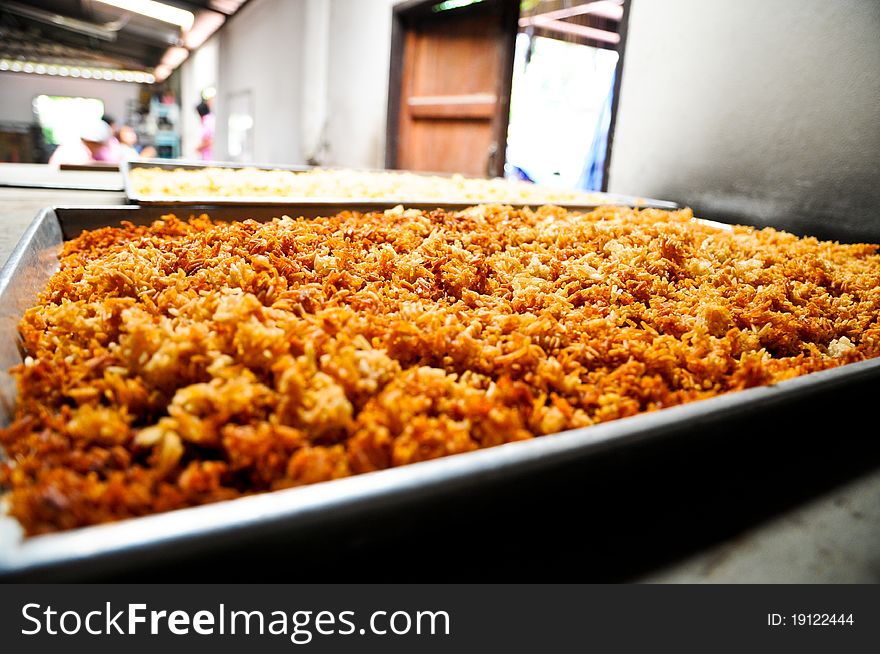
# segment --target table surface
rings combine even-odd
[[[635,581],[668,583],[801,582],[880,582],[880,467],[853,476],[794,507],[789,507],[767,518],[762,518],[733,537],[696,552],[687,552],[680,558],[653,570],[639,573]],[[78,205],[111,205],[124,203],[123,193],[0,187],[0,259],[5,263],[11,251],[40,208],[55,204]],[[105,177],[114,173],[93,173]]]

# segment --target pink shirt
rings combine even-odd
[[[95,155],[95,160],[98,161],[110,163],[119,163],[122,158],[121,144],[120,143],[115,136],[111,136],[110,138]]]
[[[214,114],[209,113],[201,118],[201,146],[198,150],[202,160],[207,161],[213,160],[213,144],[215,129],[215,119]]]

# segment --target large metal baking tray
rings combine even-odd
[[[186,169],[197,170],[208,168],[229,168],[234,169],[255,168],[261,170],[285,170],[297,172],[312,170],[310,166],[290,166],[263,164],[245,164],[225,162],[203,162],[146,159],[126,161],[120,164],[125,194],[128,201],[140,205],[164,205],[169,206],[198,204],[203,205],[274,206],[294,204],[303,206],[336,204],[341,206],[355,202],[361,204],[388,205],[403,204],[409,207],[431,207],[442,206],[449,209],[461,209],[474,205],[474,201],[451,202],[431,200],[423,201],[416,198],[391,198],[378,200],[343,198],[324,198],[256,196],[248,197],[199,196],[179,197],[138,194],[132,187],[130,176],[131,171],[138,168],[158,168],[164,170]],[[646,208],[677,209],[680,205],[669,201],[618,194],[597,193],[603,199],[594,203],[552,203],[569,209],[592,209],[605,204]],[[444,173],[420,173],[435,176],[450,176]],[[390,172],[386,171],[369,171],[374,172]],[[524,206],[518,203],[513,206]],[[536,203],[527,203],[532,206]]]
[[[772,386],[759,387],[571,431],[411,465],[318,484],[27,539],[9,533],[10,518],[0,519],[0,578],[48,578],[98,572],[200,552],[263,534],[291,533],[325,524],[329,520],[353,520],[371,512],[396,511],[445,492],[479,490],[481,486],[570,462],[584,461],[606,451],[664,438],[677,431],[699,433],[701,438],[712,438],[711,425],[763,408],[782,410],[842,387],[880,380],[880,358],[790,379]],[[20,317],[57,268],[57,255],[63,242],[84,230],[128,220],[142,225],[168,212],[160,207],[121,206],[117,207],[55,207],[40,211],[0,273],[0,424],[8,424],[16,387],[7,370],[21,360],[16,326]],[[199,207],[217,218],[241,217],[240,208]],[[249,217],[263,220],[279,212],[258,206]],[[308,207],[296,212],[292,206],[288,213],[306,214]]]

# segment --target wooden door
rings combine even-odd
[[[395,7],[395,26],[392,42],[392,67],[389,94],[389,121],[386,154],[386,167],[411,170],[459,173],[474,176],[502,176],[503,171],[514,50],[519,0],[485,0],[468,6],[437,11],[440,2],[411,2]]]

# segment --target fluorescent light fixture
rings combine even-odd
[[[194,14],[190,11],[152,0],[95,0],[98,2],[179,26],[184,31],[191,29],[195,19]]]
[[[160,64],[170,67],[173,70],[182,64],[189,56],[189,51],[183,47],[174,46],[167,49],[162,58]]]
[[[184,45],[191,50],[196,50],[222,26],[227,18],[222,14],[210,11],[201,11],[192,27],[183,37]]]
[[[172,70],[170,66],[161,63],[154,68],[154,73],[156,81],[161,82],[163,81],[171,74]]]
[[[69,66],[33,61],[23,61],[6,58],[0,58],[0,71],[7,71],[31,74],[80,78],[85,79],[125,81],[130,82],[153,84],[156,80],[156,76],[145,71],[90,67]]]

